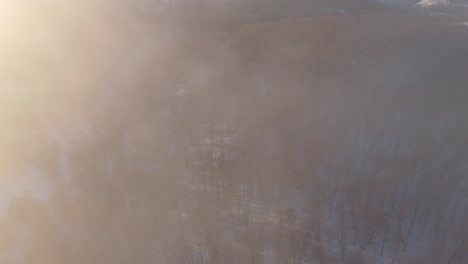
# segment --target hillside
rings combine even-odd
[[[9,203],[0,221],[0,263],[74,264],[141,263],[453,263],[465,263],[468,233],[467,165],[468,97],[468,29],[456,15],[433,16],[431,10],[385,7],[372,1],[314,1],[315,5],[300,0],[289,3],[258,1],[249,6],[230,1],[207,4],[185,1],[183,9],[168,1],[163,13],[146,5],[142,12],[138,3],[111,5],[104,1],[86,3],[72,10],[51,0],[52,10],[37,4],[29,9],[36,19],[11,18],[10,23],[20,23],[20,45],[3,44],[0,50],[14,64],[2,63],[2,124],[0,141],[4,158],[0,168],[6,186],[28,185],[26,194],[7,194]]]

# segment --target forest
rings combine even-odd
[[[271,263],[280,264],[437,263],[460,264],[468,262],[468,92],[468,28],[459,12],[451,16],[451,9],[404,9],[383,6],[371,1],[283,1],[86,1],[74,4],[51,0],[17,5],[0,30],[15,41],[0,43],[0,105],[3,110],[0,114],[0,185],[6,194],[11,182],[23,180],[34,187],[12,197],[0,211],[0,263],[77,264],[151,263],[188,264]],[[6,26],[17,23],[15,31]]]

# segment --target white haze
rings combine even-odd
[[[432,16],[449,1],[295,0],[220,1],[0,0],[0,234],[0,263],[11,264],[27,263],[44,264],[184,263],[188,264],[217,263],[466,263],[468,199],[465,191],[468,185],[467,90],[468,52],[465,10],[443,9],[445,16]],[[416,4],[427,8],[402,8]]]

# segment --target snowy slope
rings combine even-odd
[[[464,0],[411,0],[373,0],[371,1],[387,5],[396,6],[403,6],[405,7],[414,6],[426,8],[427,7],[448,6],[457,6],[466,7],[468,6],[468,2]]]

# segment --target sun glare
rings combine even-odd
[[[61,1],[9,0],[0,0],[0,104],[1,108],[0,117],[0,140],[2,161],[0,165],[0,180],[15,177],[25,160],[26,151],[30,136],[26,136],[36,130],[41,129],[46,119],[50,119],[50,105],[54,104],[53,92],[65,87],[64,83],[75,84],[84,76],[72,76],[75,53],[72,48],[71,38],[73,29],[79,25],[79,15],[84,13],[81,8],[85,5],[73,3],[73,8],[68,8],[63,4],[57,4]],[[78,67],[74,69],[76,74],[80,74]]]

